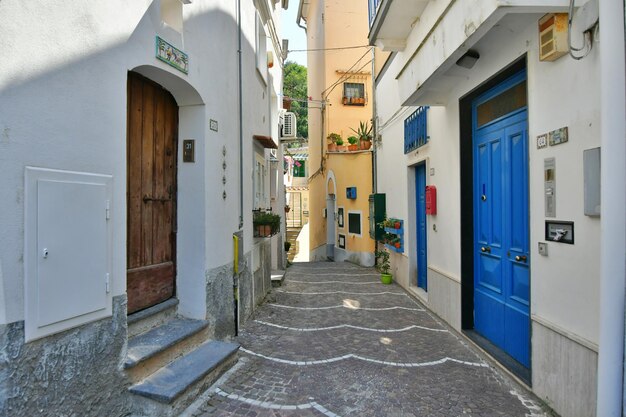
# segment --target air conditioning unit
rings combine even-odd
[[[569,49],[567,32],[568,20],[568,13],[551,13],[544,16],[538,21],[539,31],[539,49],[540,61],[553,61],[568,53]]]
[[[295,113],[291,112],[285,112],[282,127],[281,138],[296,138],[297,130],[297,124],[296,117]]]

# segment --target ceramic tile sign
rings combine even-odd
[[[186,74],[188,73],[189,59],[188,54],[178,49],[158,36],[156,36],[156,58]]]
[[[550,146],[553,146],[564,143],[568,141],[568,128],[566,127],[562,127],[564,128],[557,129],[548,133],[549,142]]]

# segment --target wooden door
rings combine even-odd
[[[127,280],[128,314],[144,309],[171,298],[174,294],[176,225],[176,192],[178,109],[177,104],[171,94],[157,84],[135,73],[129,73],[128,80],[127,180]]]

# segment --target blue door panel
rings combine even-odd
[[[416,188],[416,210],[417,240],[416,244],[417,250],[417,286],[427,291],[427,250],[426,211],[425,197],[426,179],[426,169],[425,164],[420,164],[415,168]]]
[[[491,139],[490,144],[490,156],[491,164],[489,173],[491,185],[489,194],[486,202],[490,209],[491,217],[491,237],[490,241],[493,251],[493,247],[502,248],[503,225],[502,220],[502,212],[498,208],[502,205],[503,185],[503,179],[501,175],[502,165],[502,153],[501,138],[499,134],[497,137]]]
[[[477,284],[484,291],[489,290],[495,293],[491,296],[497,296],[503,294],[502,281],[502,263],[499,258],[484,254],[481,254],[479,262],[480,262],[480,272]]]
[[[504,350],[515,359],[527,368],[530,367],[530,330],[527,313],[513,308],[505,308],[505,335]]]
[[[489,318],[489,320],[484,320],[476,321],[474,329],[499,347],[504,345],[504,333],[501,331],[504,326],[504,304],[499,300],[481,291],[476,291],[474,302],[475,316]]]
[[[476,128],[476,106],[525,79],[525,73],[520,73],[475,101],[473,105],[474,119],[474,258],[474,324],[477,331],[526,367],[530,367],[530,321],[529,316],[530,296],[529,243],[528,170],[527,110],[523,108],[487,124],[480,129]]]

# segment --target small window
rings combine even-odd
[[[306,177],[305,162],[306,161],[294,161],[293,172],[293,176],[296,177]]]
[[[181,0],[161,0],[161,19],[166,25],[180,33],[184,32],[183,31],[183,15],[182,11],[183,5]]]
[[[267,83],[267,73],[268,69],[267,62],[267,38],[264,26],[260,17],[257,12],[256,19],[256,67],[262,77],[263,81]]]
[[[361,213],[359,212],[349,212],[348,215],[348,230],[350,234],[361,235]]]
[[[363,106],[366,102],[365,93],[365,85],[362,83],[344,83],[344,87],[343,102],[344,105],[359,105]]]

